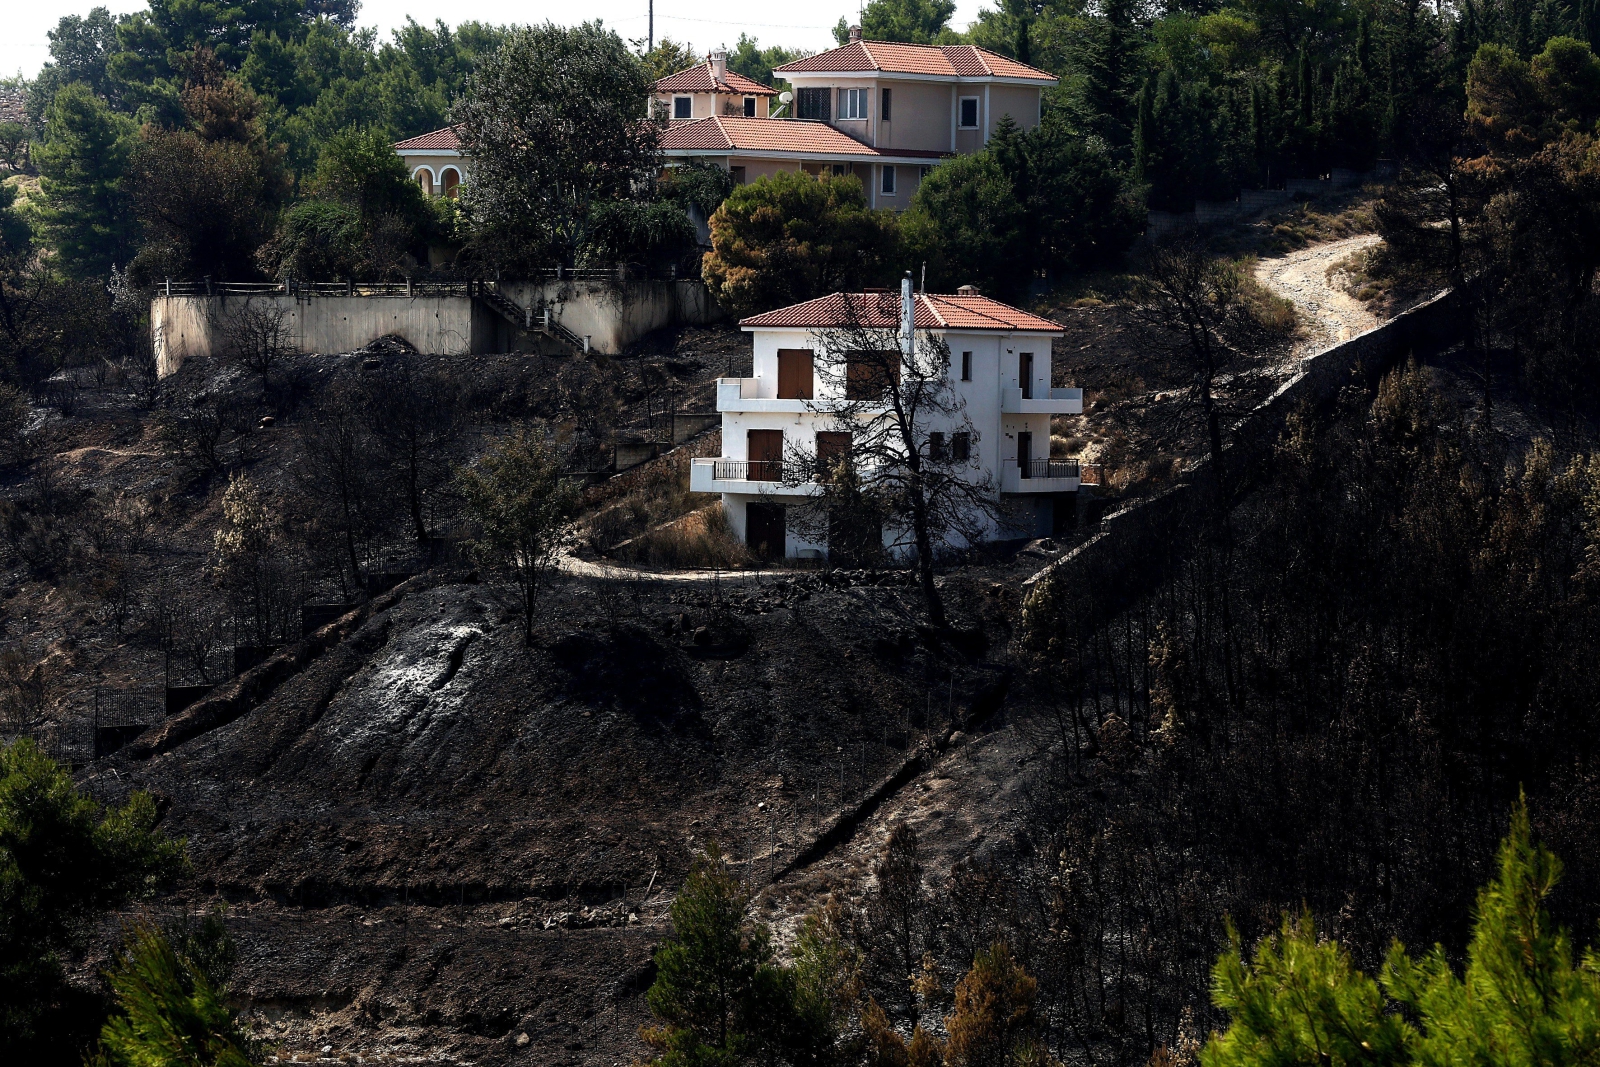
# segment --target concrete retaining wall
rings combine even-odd
[[[283,309],[295,349],[305,353],[351,352],[386,334],[401,336],[421,353],[444,355],[481,354],[519,349],[519,332],[482,302],[463,295],[268,295],[158,296],[152,300],[151,319],[159,375],[171,375],[189,358],[221,355],[229,330],[244,309],[257,305]],[[698,280],[622,281],[603,280],[509,283],[501,290],[511,300],[534,311],[536,321],[547,306],[553,320],[579,337],[589,337],[593,351],[615,355],[652,330],[680,323],[705,324],[719,320],[723,313]]]
[[[502,293],[521,306],[533,309],[536,316],[548,305],[553,319],[579,337],[589,337],[592,349],[607,354],[616,354],[651,331],[675,324],[703,325],[719,320],[723,314],[702,282],[692,279],[615,282],[605,278],[571,281],[518,282],[502,285]]]

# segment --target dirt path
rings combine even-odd
[[[1275,294],[1293,301],[1305,325],[1305,337],[1296,348],[1296,356],[1305,356],[1375,327],[1382,322],[1365,304],[1330,283],[1328,276],[1332,267],[1350,254],[1370,248],[1381,242],[1379,235],[1366,234],[1312,246],[1281,257],[1260,260],[1255,271],[1256,280]]]

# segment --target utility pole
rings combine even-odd
[[[648,0],[647,43],[647,53],[653,50],[653,0]]]

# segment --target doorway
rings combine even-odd
[[[1021,390],[1022,399],[1033,399],[1033,354],[1025,352],[1019,354],[1019,383]]]
[[[784,556],[786,545],[786,518],[784,505],[761,502],[752,502],[747,505],[746,514],[747,544],[755,555],[764,560],[780,559]]]
[[[1018,432],[1017,437],[1017,459],[1019,470],[1019,478],[1031,478],[1031,466],[1032,436],[1031,432]]]

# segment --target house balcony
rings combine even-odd
[[[810,401],[799,399],[777,399],[775,395],[775,383],[772,379],[750,378],[718,378],[717,383],[717,411],[722,412],[746,413],[750,412],[801,413],[811,410]],[[764,386],[768,396],[760,395]]]
[[[820,492],[820,487],[812,483],[786,484],[784,480],[784,463],[780,461],[756,461],[716,458],[712,459],[693,459],[691,467],[690,489],[694,492],[752,494],[792,497],[812,496]]]
[[[1007,387],[1001,389],[1002,414],[1033,414],[1066,415],[1083,414],[1083,390],[1079,388],[1050,388],[1048,397],[1024,397],[1021,387]]]
[[[1015,460],[1003,461],[1001,471],[1001,492],[1008,494],[1036,494],[1066,492],[1075,492],[1080,488],[1082,472],[1078,461],[1071,459],[1037,459],[1021,465]]]

